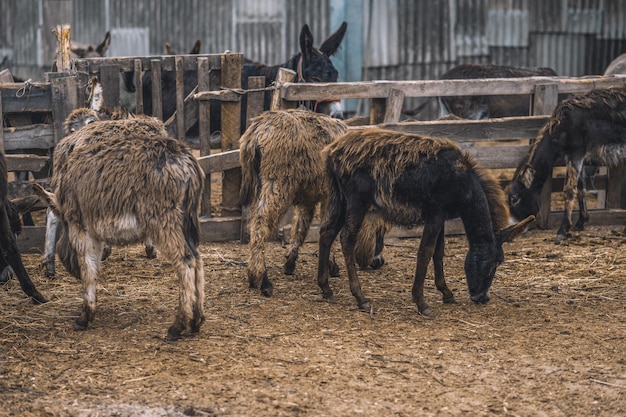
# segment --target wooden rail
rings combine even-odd
[[[370,100],[370,125],[377,124],[389,129],[431,136],[442,136],[460,143],[485,166],[492,169],[511,170],[528,151],[529,145],[556,105],[558,94],[586,92],[595,88],[623,87],[626,83],[626,78],[616,76],[575,78],[555,77],[539,77],[508,79],[427,81],[377,81],[354,83],[315,84],[285,83],[275,93],[278,108],[289,108],[301,100],[358,98]],[[242,56],[238,54],[117,58],[97,58],[78,61],[79,72],[74,81],[79,103],[83,99],[81,90],[90,76],[99,75],[105,88],[107,103],[119,103],[119,77],[124,72],[135,71],[135,100],[138,110],[142,108],[141,78],[144,71],[174,71],[177,75],[177,114],[166,123],[173,135],[183,139],[186,129],[198,120],[200,127],[200,163],[208,178],[203,200],[202,237],[204,241],[240,240],[242,224],[238,204],[240,174],[238,150],[240,106],[239,93]],[[399,122],[404,97],[460,96],[467,95],[516,95],[528,95],[534,116],[473,121],[465,120],[446,120],[422,122]],[[22,145],[49,147],[59,139],[60,116],[69,110],[56,108],[61,100],[50,92],[60,87],[70,97],[71,77],[50,76],[50,82],[30,90],[28,108],[50,112],[53,124],[31,128],[38,134],[29,136],[25,130],[4,128],[0,137],[6,149],[22,149]],[[592,214],[592,223],[620,223],[624,218],[619,197],[621,190],[621,172],[607,171],[597,181],[604,188],[598,193],[602,196],[601,215]],[[11,85],[0,84],[0,111],[19,111],[26,105],[15,97],[22,84]],[[210,178],[211,174],[222,175],[222,217],[210,217]],[[221,153],[210,153],[211,115],[217,110],[221,110],[222,124]],[[185,98],[180,74],[186,71],[198,71],[198,89]],[[248,98],[248,115],[258,114],[263,92],[254,91]],[[543,215],[545,228],[558,224],[558,213],[547,210]],[[548,186],[546,197],[549,209],[550,188],[562,187],[562,178],[555,176]],[[153,77],[152,91],[160,92],[160,77]],[[249,85],[255,89],[264,85],[262,79],[251,79]],[[161,112],[158,93],[153,108],[155,113]]]

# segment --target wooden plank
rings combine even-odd
[[[0,95],[2,96],[3,108],[3,113],[32,112],[49,112],[52,105],[52,96],[50,83],[20,83],[0,84]]]
[[[120,83],[119,79],[120,73],[120,68],[116,65],[102,65],[100,73],[100,81],[103,91],[103,107],[112,110],[119,107],[120,97],[120,92],[119,87]]]
[[[263,76],[248,77],[248,88],[246,114],[246,128],[249,127],[251,120],[262,113],[264,110],[264,103],[265,91],[263,91],[265,84],[265,77]],[[240,243],[245,244],[249,243],[250,238],[249,223],[249,206],[242,206],[240,237]],[[239,159],[237,155],[237,162]]]
[[[182,59],[183,69],[184,71],[197,69],[197,57],[207,57],[210,59],[220,59],[222,54],[188,54],[184,55],[157,55],[134,57],[118,57],[96,58],[85,58],[76,60],[78,64],[84,61],[88,62],[89,75],[98,75],[102,66],[111,64],[118,65],[121,71],[128,72],[134,70],[134,64],[135,60],[140,60],[142,66],[145,70],[149,70],[152,60],[157,59],[161,61],[162,71],[175,71],[175,60],[178,56]],[[228,54],[234,56],[243,54]]]
[[[558,86],[553,83],[548,84],[543,83],[535,85],[535,89],[533,101],[533,110],[531,114],[536,115],[551,115],[553,111],[556,107],[558,102]]]
[[[443,137],[453,140],[467,142],[467,141],[522,140],[536,137],[538,132],[549,118],[545,116],[532,116],[528,117],[517,117],[477,120],[447,120],[397,123],[384,123],[379,127],[396,131],[429,136]],[[370,126],[350,127],[355,130],[367,128]]]
[[[609,226],[618,225],[620,232],[626,222],[626,210],[616,209],[611,210],[589,210],[590,217],[589,226]],[[423,231],[423,227],[419,226],[408,228],[398,226],[394,226],[386,236],[386,240],[396,238],[404,239],[421,238]],[[446,221],[445,226],[445,234],[448,236],[461,235],[465,234],[464,226],[459,218]],[[554,211],[549,214],[549,226],[543,229],[557,229],[562,221],[563,211]],[[311,225],[305,241],[307,243],[314,243],[319,241],[319,231],[320,225],[317,223]],[[279,232],[278,237],[284,244],[289,242],[292,225],[287,223]]]
[[[152,71],[151,84],[152,115],[160,120],[163,120],[162,89],[162,75],[161,60],[155,59],[150,61],[150,70]],[[140,62],[140,60],[135,60]]]
[[[71,29],[69,24],[55,26],[52,31],[57,39],[56,57],[55,61],[57,72],[65,73],[69,73],[71,68],[70,53],[70,47]]]
[[[142,65],[141,60],[135,60],[134,63],[133,81],[135,86],[135,102],[136,108],[135,110],[137,114],[144,114],[143,91],[143,69]],[[153,115],[155,115],[155,109],[159,108],[160,102],[157,104],[154,99],[154,82],[153,84],[153,94],[152,98],[153,108]],[[160,72],[156,71],[153,71],[153,74],[158,74],[158,82],[160,87]],[[162,118],[161,116],[162,112],[157,111],[158,117],[160,121]]]
[[[44,156],[25,154],[11,154],[7,155],[6,154],[7,166],[8,171],[23,171],[36,172],[41,170],[49,160],[48,156]]]
[[[184,126],[183,133],[183,139],[185,139],[186,131],[190,129],[194,124],[198,122],[198,102],[194,99],[197,89],[197,85],[185,98],[183,101],[184,111],[184,117],[183,122]],[[169,134],[175,137],[178,137],[178,113],[176,110],[169,119],[165,122],[166,128]]]
[[[500,95],[533,94],[535,90],[535,85],[542,83],[553,83],[557,85],[559,93],[576,93],[585,92],[595,89],[603,89],[613,87],[623,87],[626,83],[626,77],[591,77],[579,78],[557,77],[524,77],[517,78],[454,80],[396,81],[346,82],[330,83],[292,83],[283,85],[280,89],[281,98],[289,101],[360,98],[387,98],[392,88],[403,90],[405,97],[425,97],[448,96],[481,95]]]
[[[3,69],[5,70],[0,70],[0,83],[14,83],[14,79],[10,70],[8,69]]]
[[[404,92],[399,89],[392,88],[388,97],[386,105],[386,110],[384,118],[384,123],[396,123],[400,120],[401,112],[404,101]]]
[[[200,141],[200,157],[210,155],[210,133],[211,125],[210,102],[203,101],[198,103],[199,143]],[[197,75],[198,73],[198,92],[208,91],[210,88],[209,74],[210,70],[208,58],[202,57],[198,59]],[[202,194],[201,215],[207,217],[211,217],[211,174],[209,170],[204,170],[205,174],[205,178],[204,189]]]
[[[24,226],[22,229],[22,233],[17,237],[17,241],[18,247],[21,253],[36,253],[41,254],[44,248],[45,236],[45,225],[43,226]]]
[[[211,218],[201,218],[200,223],[200,242],[213,242],[234,241],[239,240],[240,229],[241,227],[240,223],[241,223],[240,217],[215,217]]]
[[[205,173],[209,173],[220,172],[229,170],[240,167],[239,156],[239,149],[222,152],[217,154],[209,155],[198,158],[201,167]]]
[[[54,147],[55,143],[52,125],[46,124],[37,124],[25,126],[3,128],[0,133],[0,137],[4,136],[4,149],[7,150],[30,149],[48,149]],[[0,106],[0,114],[1,112],[1,104]]]
[[[222,151],[227,151],[237,149],[240,136],[241,122],[241,102],[221,102],[221,126],[222,130],[221,141]],[[237,216],[241,215],[239,190],[241,183],[241,170],[237,168],[224,170],[222,181],[222,206],[221,211],[223,217],[233,216]],[[238,54],[226,54],[221,57],[222,62],[221,81],[221,86],[228,89],[241,89],[241,76],[243,61],[243,56]]]
[[[623,167],[610,167],[608,170],[608,178],[607,193],[606,200],[607,208],[621,208],[621,190],[622,184],[624,180],[624,175],[626,172]]]
[[[217,217],[211,218],[200,218],[200,243],[234,241],[239,241],[241,225],[240,217]],[[44,248],[45,226],[26,226],[18,238],[18,245],[22,253],[41,253]],[[590,210],[590,219],[588,226],[616,226],[621,231],[626,223],[626,210],[618,209],[611,209],[607,210]],[[421,236],[422,228],[418,227],[412,228],[394,227],[386,237],[391,238],[417,238]],[[446,235],[459,235],[464,234],[464,229],[460,220],[456,219],[446,222]],[[563,211],[555,211],[550,213],[549,220],[549,229],[555,229],[560,225],[563,215]],[[319,224],[313,224],[310,229],[306,242],[317,242],[319,238]],[[290,226],[285,226],[279,234],[284,239],[289,240]]]
[[[296,78],[296,73],[290,69],[284,68],[279,68],[278,73],[276,77],[276,86],[280,87],[286,83],[292,82]],[[273,92],[271,100],[270,109],[273,110],[292,108],[296,107],[294,102],[291,106],[283,100],[281,100],[280,92],[279,88]]]
[[[504,145],[500,146],[471,147],[464,150],[480,162],[482,166],[492,169],[515,168],[523,157],[529,152],[530,145]],[[239,159],[239,149],[233,150],[198,158],[202,168],[206,172],[220,172],[236,168],[240,166]]]
[[[185,123],[184,119],[185,115],[185,106],[184,102],[185,98],[184,87],[184,69],[181,57],[176,57],[175,62],[176,72],[175,70],[176,84],[176,119],[177,137],[179,141],[184,141],[185,137]]]
[[[56,78],[51,80],[53,98],[51,101],[51,109],[52,116],[55,145],[65,136],[64,123],[67,117],[72,111],[78,107],[77,81],[76,77],[71,77]],[[119,89],[118,91],[118,101],[119,99]]]
[[[4,117],[2,100],[2,96],[0,94],[0,150],[4,153],[6,149],[5,145],[4,128]]]
[[[33,188],[33,184],[37,183],[45,188],[49,187],[49,177],[44,179],[39,179],[31,181],[16,180],[8,182],[8,195],[10,199],[25,197],[29,196],[34,194]],[[42,201],[41,205],[40,203],[36,204],[37,207],[47,208]]]
[[[374,125],[379,124],[383,122],[386,111],[386,98],[372,98],[370,108],[370,124]]]
[[[530,148],[529,145],[510,146],[506,145],[504,146],[487,146],[466,148],[467,153],[471,155],[479,161],[482,166],[492,169],[513,168],[517,166],[522,158],[527,155]]]
[[[260,90],[258,91],[249,91],[247,95],[246,122],[246,129],[249,125],[251,119],[261,114],[264,110],[264,103],[265,91],[261,91],[265,86],[265,77],[263,76],[248,77],[248,90]]]

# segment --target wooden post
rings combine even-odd
[[[223,152],[237,149],[240,137],[241,121],[241,101],[231,102],[223,101],[221,107],[221,147]],[[241,215],[240,204],[241,168],[232,168],[224,171],[222,179],[222,217],[233,216],[237,216]],[[241,75],[243,63],[243,54],[225,54],[221,56],[221,87],[228,88],[241,89]]]
[[[621,208],[622,198],[622,187],[624,180],[624,173],[626,172],[623,167],[607,167],[607,183],[606,208],[608,209]]]
[[[77,81],[75,77],[59,77],[50,79],[52,96],[52,113],[54,140],[56,145],[65,135],[64,130],[64,123],[67,117],[78,105]]]
[[[134,73],[133,73],[135,88],[135,94],[136,114],[144,114],[143,91],[143,68],[142,63],[140,59],[136,59],[133,63]]]
[[[175,59],[176,81],[176,117],[177,137],[179,141],[183,141],[186,135],[185,124],[185,120],[184,101],[185,97],[184,90],[184,70],[183,61],[181,56],[176,56]]]
[[[151,79],[152,77],[151,90],[152,115],[160,120],[163,120],[163,101],[162,92],[163,94],[162,85],[162,63],[160,59],[155,59],[150,61],[151,69]],[[178,118],[178,112],[177,115]]]
[[[536,84],[533,99],[533,115],[550,115],[556,106],[558,101],[558,86],[555,84]],[[541,197],[541,202],[539,211],[537,215],[537,226],[542,229],[548,229],[550,226],[549,222],[550,218],[551,206],[552,182],[552,174],[549,179],[545,184],[542,190]]]
[[[395,123],[399,122],[400,117],[405,95],[403,91],[399,89],[392,88],[389,94],[386,105],[386,110],[384,118],[384,123]]]
[[[386,109],[387,99],[383,98],[372,98],[370,108],[370,124],[373,125],[379,124],[383,122],[385,117]]]
[[[57,25],[52,31],[55,35],[57,39],[56,62],[57,72],[62,72],[66,73],[70,71],[70,38],[71,30],[70,25]]]
[[[210,154],[210,133],[211,125],[210,121],[211,115],[210,110],[211,102],[206,100],[200,100],[198,104],[198,115],[199,131],[200,153],[201,158]],[[210,91],[210,71],[208,58],[204,57],[200,57],[197,61],[198,87],[198,92]],[[202,197],[201,215],[207,217],[211,217],[211,172],[205,172],[205,180],[204,189]]]
[[[120,98],[119,82],[120,70],[118,64],[108,64],[100,66],[100,80],[103,91],[103,107],[107,109],[112,110],[119,108]]]
[[[252,119],[260,114],[264,111],[264,103],[265,91],[262,90],[265,86],[265,77],[263,76],[248,77],[248,90],[260,90],[258,91],[250,91],[247,93],[246,122],[246,127],[248,127]],[[243,245],[249,243],[250,238],[249,227],[249,206],[242,206],[240,237],[240,241]]]
[[[261,114],[264,110],[264,103],[265,91],[262,91],[265,86],[265,77],[263,76],[248,77],[248,90],[260,90],[258,91],[250,91],[247,93],[246,122],[246,127],[248,127],[251,119]]]
[[[0,149],[3,153],[5,152],[4,135],[4,121],[2,101],[2,96],[0,93]]]
[[[276,80],[276,90],[274,91],[272,96],[270,109],[274,110],[290,108],[296,108],[296,103],[288,102],[281,99],[280,94],[280,88],[284,84],[290,82],[294,80],[296,76],[295,72],[289,69],[285,68],[280,68],[277,75]]]

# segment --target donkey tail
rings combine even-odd
[[[196,179],[191,178],[185,190],[183,202],[183,231],[186,244],[194,255],[199,256],[197,250],[200,240],[200,232],[199,217],[202,192],[204,188],[204,175],[202,169],[196,164],[195,174]]]
[[[261,151],[257,145],[257,141],[251,135],[246,132],[240,140],[240,162],[242,174],[240,193],[240,198],[242,206],[247,206],[260,194],[260,182],[259,178],[261,159]]]

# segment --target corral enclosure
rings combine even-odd
[[[147,56],[77,61],[78,74],[48,74],[46,81],[1,85],[0,113],[45,113],[41,124],[3,128],[0,137],[6,148],[20,153],[8,158],[12,171],[40,169],[49,157],[22,152],[22,148],[50,150],[59,139],[63,115],[83,101],[89,77],[97,74],[105,86],[105,99],[115,103],[121,73],[132,70],[199,71],[200,89],[189,98],[177,91],[177,116],[169,121],[170,133],[181,138],[191,122],[201,121],[199,153],[215,188],[206,190],[202,252],[207,276],[207,320],[199,335],[171,344],[163,342],[164,325],[175,312],[176,286],[172,269],[163,259],[145,260],[139,247],[117,248],[105,265],[99,286],[98,312],[95,323],[86,333],[70,330],[80,306],[80,284],[61,269],[57,280],[47,280],[39,267],[42,227],[28,228],[20,239],[28,272],[51,303],[33,307],[14,280],[0,287],[0,398],[6,415],[94,416],[207,415],[622,415],[626,412],[624,343],[626,338],[623,280],[625,214],[621,170],[604,171],[596,179],[598,210],[591,212],[592,227],[560,246],[553,245],[554,230],[533,230],[505,248],[505,262],[497,271],[490,304],[478,307],[469,301],[463,271],[466,245],[460,223],[449,224],[446,246],[446,273],[459,305],[444,305],[430,280],[426,296],[438,317],[431,321],[418,316],[410,295],[419,230],[394,230],[382,271],[361,271],[364,289],[375,305],[371,315],[358,313],[344,276],[330,282],[338,297],[334,302],[324,302],[316,285],[317,247],[312,241],[303,248],[295,277],[282,277],[284,250],[279,242],[271,242],[267,249],[269,272],[277,285],[274,298],[265,298],[247,287],[245,272],[247,247],[239,243],[242,227],[237,205],[237,152],[239,105],[237,87],[242,54]],[[557,94],[624,85],[624,78],[546,78],[479,81],[379,81],[314,85],[285,84],[276,90],[278,106],[289,107],[308,98],[362,99],[369,103],[368,123],[415,133],[448,137],[461,143],[485,165],[500,172],[503,186],[556,102]],[[530,94],[529,108],[535,116],[481,121],[399,122],[401,105],[411,98],[466,94]],[[207,120],[213,103],[221,103],[226,126],[218,149],[210,150]],[[561,215],[556,205],[545,204],[540,224],[554,227]],[[31,181],[12,183],[14,196],[29,189]],[[557,194],[563,181],[558,167],[550,185]],[[591,8],[596,2],[578,2],[580,9]]]

